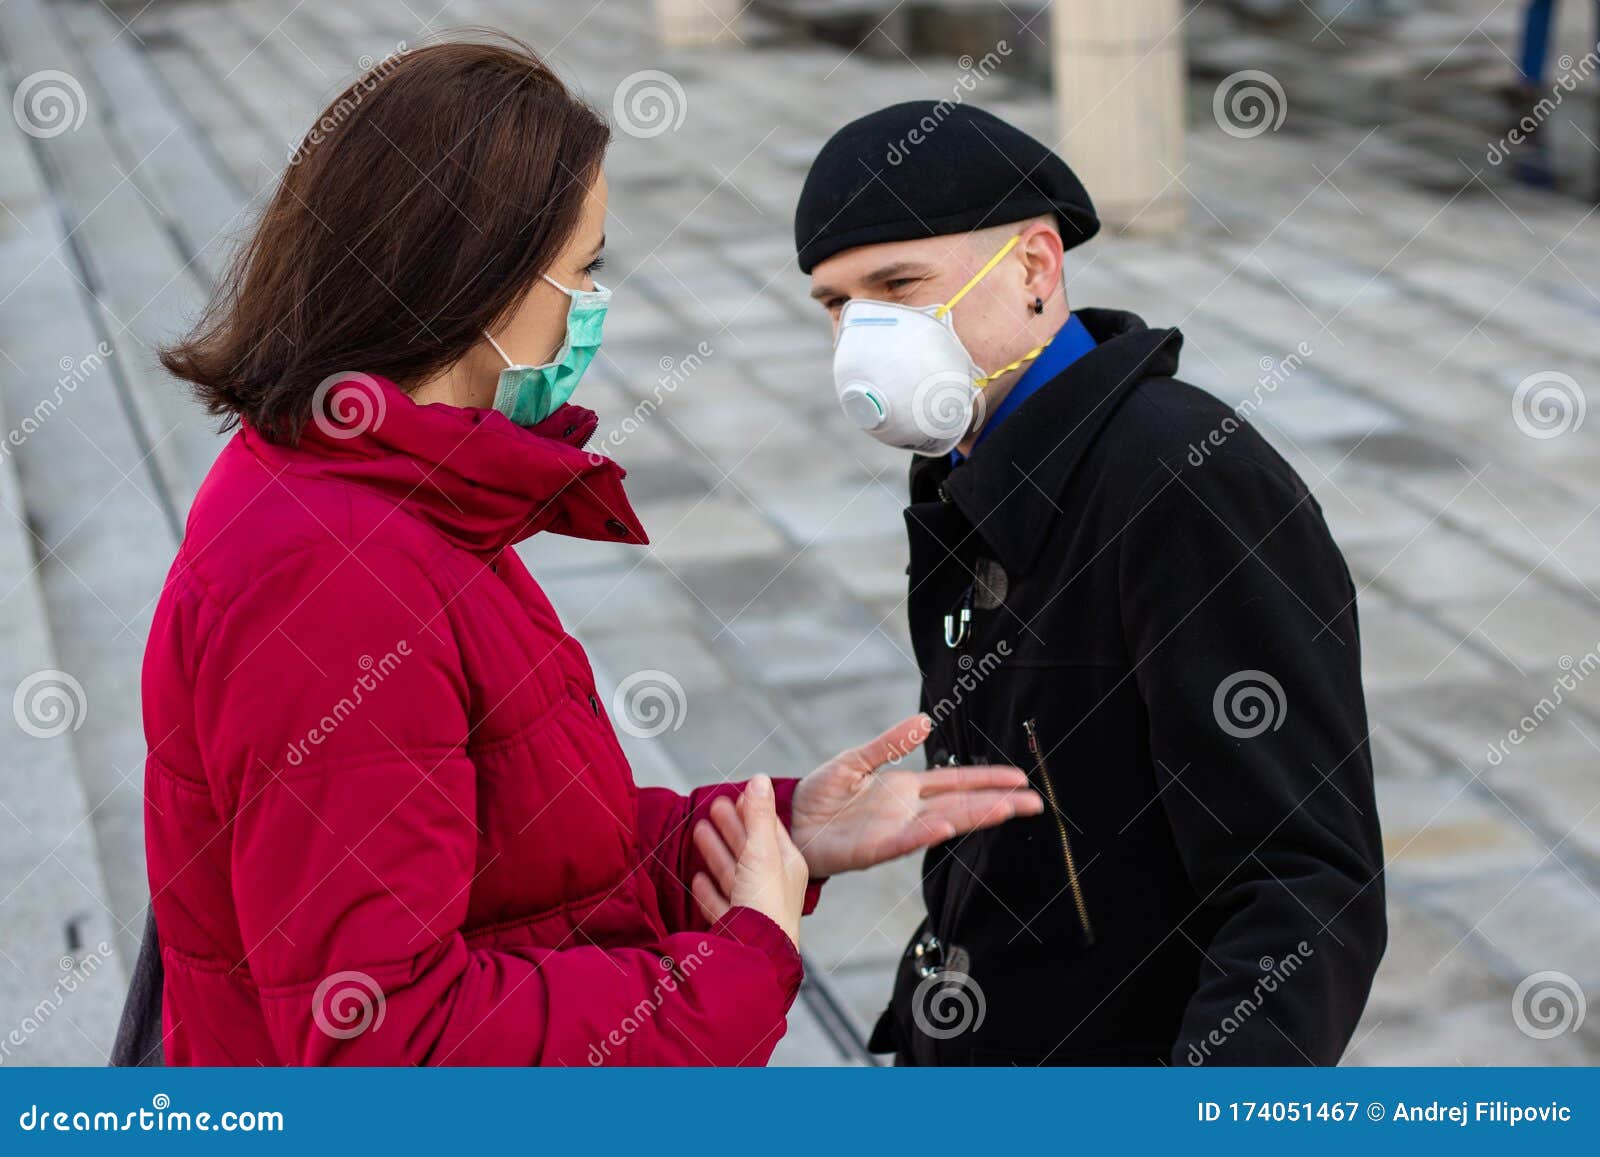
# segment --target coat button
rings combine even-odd
[[[577,428],[576,424],[569,424],[563,431],[563,437],[569,437],[574,434]]]
[[[629,533],[629,529],[622,521],[614,518],[606,520],[605,527],[612,535],[619,537],[626,537]]]
[[[600,706],[597,697],[591,693],[588,697],[591,710],[595,717],[599,717],[600,713]]]

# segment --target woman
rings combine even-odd
[[[162,355],[213,412],[237,428],[198,494],[153,624],[144,671],[148,864],[163,965],[165,1059],[177,1064],[762,1064],[779,1038],[800,977],[799,920],[811,879],[865,866],[1041,806],[1014,768],[876,771],[920,742],[927,721],[917,717],[797,781],[756,780],[679,794],[635,787],[585,659],[511,546],[539,531],[644,544],[615,462],[582,450],[598,419],[566,401],[597,346],[608,294],[592,280],[602,261],[607,127],[530,52],[516,43],[441,43],[386,61],[333,102],[293,158],[255,233],[195,334]]]

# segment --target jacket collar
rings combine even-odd
[[[375,375],[351,374],[328,391],[329,416],[308,423],[297,446],[273,445],[247,425],[242,434],[253,452],[272,467],[341,481],[374,491],[430,525],[455,544],[486,559],[538,532],[639,544],[649,541],[621,485],[626,472],[613,460],[582,448],[599,424],[595,413],[569,404],[535,427],[519,427],[497,411],[437,404],[419,405],[393,383]]]
[[[1021,575],[1031,569],[1059,508],[1056,502],[1077,466],[1110,416],[1142,379],[1175,374],[1183,336],[1175,329],[1149,329],[1138,316],[1124,311],[1085,309],[1076,311],[1097,345],[1035,393],[960,466],[953,468],[947,459],[916,459],[911,472],[911,502],[931,502],[947,496],[985,540],[1008,572]]]

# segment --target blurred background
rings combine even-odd
[[[687,787],[756,773],[797,774],[916,709],[918,677],[905,634],[903,506],[907,460],[849,429],[832,400],[829,327],[794,265],[790,214],[809,160],[832,130],[868,110],[912,97],[978,103],[1055,145],[1086,181],[1108,228],[1069,257],[1069,301],[1130,309],[1185,333],[1182,376],[1241,407],[1315,491],[1357,580],[1391,902],[1391,946],[1347,1064],[1600,1063],[1600,1014],[1585,1021],[1586,997],[1600,992],[1600,458],[1586,392],[1599,380],[1597,10],[1586,0],[522,0],[2,0],[0,59],[11,116],[0,118],[0,697],[0,949],[0,1064],[104,1064],[145,915],[139,666],[150,617],[192,497],[222,441],[151,351],[188,325],[319,110],[363,70],[460,25],[492,25],[528,39],[613,121],[607,343],[575,400],[602,413],[597,446],[624,463],[650,548],[543,538],[524,545],[525,558],[591,654],[640,781]],[[831,882],[805,937],[808,979],[776,1061],[870,1065],[862,1045],[921,906],[915,860]]]

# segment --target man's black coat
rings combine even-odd
[[[923,866],[928,919],[907,952],[871,1046],[913,1064],[1333,1064],[1343,1053],[1362,1010],[1386,940],[1382,856],[1361,682],[1355,589],[1316,502],[1294,470],[1227,406],[1175,378],[1181,335],[1111,310],[1078,312],[1099,345],[1026,401],[963,465],[919,458],[911,475],[909,620],[927,711],[937,722],[928,752],[932,763],[1010,763],[1029,769],[1047,812],[932,849]]]

